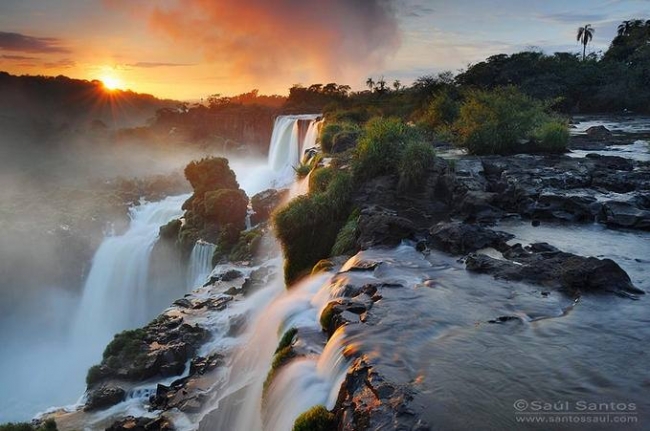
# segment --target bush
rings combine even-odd
[[[352,189],[351,175],[341,171],[333,171],[333,177],[328,183],[325,192],[319,189],[306,195],[297,197],[275,213],[273,217],[273,222],[277,236],[281,243],[285,254],[285,280],[288,285],[295,281],[321,259],[328,256],[340,228],[345,224],[348,214],[348,205]]]
[[[407,144],[400,158],[398,168],[399,178],[399,189],[405,191],[414,188],[420,188],[423,184],[427,177],[428,167],[434,163],[435,155],[433,147],[428,143],[420,141],[414,141]]]
[[[206,191],[221,189],[238,189],[239,185],[236,179],[235,173],[231,170],[227,159],[220,157],[208,157],[197,161],[193,161],[188,164],[184,171],[185,176],[192,186],[195,193],[199,194]]]
[[[218,223],[223,224],[233,223],[243,229],[247,212],[248,198],[243,190],[239,189],[218,189],[220,190],[206,192],[204,196],[204,206],[206,216],[214,218]]]
[[[141,352],[143,345],[146,345],[144,338],[146,335],[146,330],[139,328],[132,330],[126,330],[114,336],[113,340],[108,344],[103,353],[103,359],[107,359],[111,356],[122,356],[126,360],[134,359]]]
[[[364,180],[385,174],[395,173],[403,150],[409,143],[422,140],[421,136],[415,128],[409,126],[397,118],[386,118],[377,117],[367,123],[359,140],[354,167],[355,177],[360,180]]]
[[[449,91],[442,91],[434,97],[427,107],[426,110],[420,119],[419,124],[424,128],[431,131],[435,131],[442,127],[448,127],[456,121],[459,115],[460,109],[460,103],[450,96]]]
[[[549,116],[545,111],[546,105],[525,95],[513,87],[505,87],[491,91],[471,91],[461,107],[459,118],[454,124],[460,146],[466,148],[470,154],[482,155],[487,154],[509,154],[517,152],[520,140],[529,138],[534,129],[548,120]]]
[[[359,213],[357,209],[350,216],[347,222],[339,232],[336,238],[335,243],[331,251],[331,256],[337,256],[347,254],[353,254],[357,249],[356,241],[357,237],[358,221]],[[312,271],[314,274],[315,267]]]
[[[335,176],[336,172],[333,168],[329,167],[325,167],[321,168],[318,168],[313,171],[309,179],[309,194],[316,194],[325,192],[330,183]]]
[[[299,416],[294,423],[292,431],[331,431],[337,429],[336,419],[334,414],[321,405],[313,407]]]
[[[533,134],[537,142],[540,151],[555,153],[561,153],[566,151],[570,136],[569,129],[565,123],[558,121],[551,121],[543,124],[535,130]]]
[[[88,370],[86,378],[86,386],[90,386],[99,381],[103,376],[100,365],[92,365]]]
[[[321,148],[324,153],[330,153],[338,147],[345,147],[354,144],[359,135],[360,131],[359,127],[354,123],[347,121],[330,121],[328,120],[321,129],[320,136],[320,140]]]

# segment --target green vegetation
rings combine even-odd
[[[320,133],[320,141],[321,147],[324,153],[340,152],[355,145],[359,137],[361,130],[357,123],[346,119],[341,121],[331,120],[329,115],[328,118]]]
[[[294,166],[293,168],[298,178],[303,178],[305,177],[311,172],[312,168],[310,164],[309,164],[302,163],[297,166]]]
[[[335,302],[329,302],[322,311],[319,320],[321,326],[324,331],[328,331],[331,324],[332,319],[334,315],[334,308]]]
[[[566,150],[570,136],[570,132],[566,123],[558,121],[550,121],[541,125],[540,127],[533,131],[533,136],[539,147],[542,151],[554,153],[555,152],[564,152]]]
[[[312,269],[311,274],[312,275],[331,270],[334,266],[333,262],[327,259],[322,259],[316,263]]]
[[[29,423],[9,423],[0,425],[0,431],[56,431],[57,427],[56,423],[54,419],[48,419],[40,425],[36,426]]]
[[[279,352],[288,347],[290,347],[298,331],[296,327],[292,327],[284,333],[275,352],[275,354],[279,353]]]
[[[294,423],[292,431],[331,431],[337,429],[336,419],[334,414],[321,405],[313,407],[299,416]]]
[[[107,359],[112,356],[121,356],[130,361],[140,354],[142,348],[146,343],[144,337],[148,334],[144,329],[139,328],[132,330],[126,330],[114,336],[113,340],[108,344],[103,353],[103,359]]]
[[[458,145],[467,149],[470,154],[507,154],[521,152],[521,141],[531,138],[535,129],[539,128],[545,132],[551,129],[544,124],[554,121],[546,111],[546,105],[520,92],[517,88],[511,86],[488,91],[477,90],[470,92],[461,106],[459,118],[454,124]],[[555,140],[552,144],[559,145],[559,141]],[[555,122],[556,128],[559,123]]]
[[[241,232],[237,241],[231,248],[228,258],[231,261],[241,261],[250,260],[254,258],[260,246],[263,234],[263,229],[260,227],[250,230]]]
[[[87,373],[86,380],[86,385],[89,386],[97,382],[103,377],[101,369],[101,365],[94,365],[89,368],[89,369]]]
[[[327,171],[332,168],[317,168],[311,176],[316,177],[314,189],[307,195],[298,197],[274,214],[273,221],[277,235],[283,246],[285,254],[285,280],[288,285],[295,281],[322,258],[328,255],[333,246],[340,228],[346,223],[349,212],[348,204],[352,189],[351,175],[343,171],[331,171],[332,175],[318,172]]]
[[[428,167],[434,163],[435,155],[433,147],[428,143],[421,141],[414,141],[408,143],[405,147],[400,157],[398,166],[399,180],[399,189],[406,191],[413,189],[419,189],[423,183],[427,176]]]
[[[347,222],[339,232],[337,236],[333,247],[330,254],[332,256],[336,256],[348,254],[354,254],[357,250],[356,242],[358,225],[359,211],[355,209],[349,217]],[[312,274],[319,271],[315,266],[312,270]],[[330,263],[330,269],[331,267],[331,261]]]
[[[227,159],[222,157],[207,157],[200,160],[190,162],[186,167],[184,171],[185,176],[192,186],[196,195],[201,194],[207,191],[211,191],[221,189],[238,189],[239,185],[236,180],[235,173],[231,170]]]

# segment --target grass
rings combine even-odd
[[[337,429],[336,419],[334,414],[321,405],[318,405],[311,408],[299,416],[294,423],[292,431],[331,431]]]

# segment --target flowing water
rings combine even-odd
[[[53,311],[57,320],[65,321],[66,314],[73,317],[68,324],[62,323],[60,331],[54,337],[50,332],[35,328],[36,345],[27,350],[11,337],[4,343],[0,366],[0,422],[12,420],[25,420],[49,406],[74,403],[83,392],[86,369],[99,361],[103,350],[114,334],[122,330],[144,325],[175,299],[180,297],[191,288],[202,285],[212,270],[211,257],[215,246],[201,242],[197,243],[190,258],[186,282],[161,291],[162,282],[151,280],[149,268],[151,251],[157,239],[160,226],[182,215],[181,205],[189,196],[173,196],[160,202],[144,203],[130,210],[131,222],[128,231],[119,236],[108,235],[96,252],[80,299],[67,298],[57,291],[56,301],[66,304]],[[294,176],[292,167],[299,163],[303,148],[315,147],[317,135],[316,115],[282,116],[277,119],[268,160],[232,160],[231,164],[241,186],[249,196],[270,187],[284,187],[292,185]],[[140,405],[146,398],[132,397],[124,406],[116,408],[126,412]],[[299,124],[307,125],[306,133],[300,134]],[[277,290],[284,291],[280,285]]]

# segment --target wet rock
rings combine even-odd
[[[166,419],[163,417],[153,418],[137,417],[129,416],[126,418],[115,422],[105,430],[110,431],[170,431],[174,430],[173,425]]]
[[[126,393],[123,388],[113,383],[107,383],[99,386],[88,392],[87,399],[84,409],[88,411],[93,410],[106,408],[124,401]]]
[[[182,298],[173,302],[173,305],[175,305],[182,308],[192,308],[193,306],[192,302],[188,299],[186,298]]]
[[[397,215],[394,211],[379,207],[372,207],[363,210],[359,218],[357,244],[360,249],[366,249],[371,247],[380,245],[392,247],[400,244],[402,240],[412,238],[417,229],[415,225],[411,220]]]
[[[601,125],[597,126],[593,126],[588,128],[585,133],[589,138],[597,140],[606,140],[612,136],[612,132],[604,126]]]
[[[256,194],[251,199],[251,207],[254,212],[251,216],[251,223],[254,225],[268,220],[271,214],[288,195],[288,190],[286,189],[279,190],[273,189],[269,189]]]
[[[506,242],[514,237],[513,235],[503,232],[496,231],[476,225],[457,222],[443,223],[433,226],[430,230],[430,243],[432,247],[453,254],[464,254],[488,247],[494,248],[498,250],[504,250],[508,247]]]
[[[648,230],[650,230],[650,210],[640,208],[631,201],[608,201],[603,204],[600,216],[600,220],[610,226]]]
[[[401,385],[397,385],[385,380],[365,358],[357,358],[349,370],[341,387],[334,411],[337,412],[338,429],[345,431],[396,430],[409,430],[426,431],[432,428],[418,416],[411,404],[413,396],[408,388]]]
[[[628,275],[620,266],[610,259],[600,259],[593,257],[584,257],[551,249],[540,245],[527,251],[519,243],[504,253],[504,257],[511,260],[502,260],[479,254],[471,254],[466,260],[466,267],[469,271],[490,274],[496,278],[533,283],[547,287],[561,289],[573,295],[583,292],[607,292],[633,298],[637,295],[646,293],[633,285]]]
[[[488,323],[496,324],[500,324],[512,321],[518,321],[522,320],[519,317],[515,316],[500,316],[500,317],[488,321]]]

